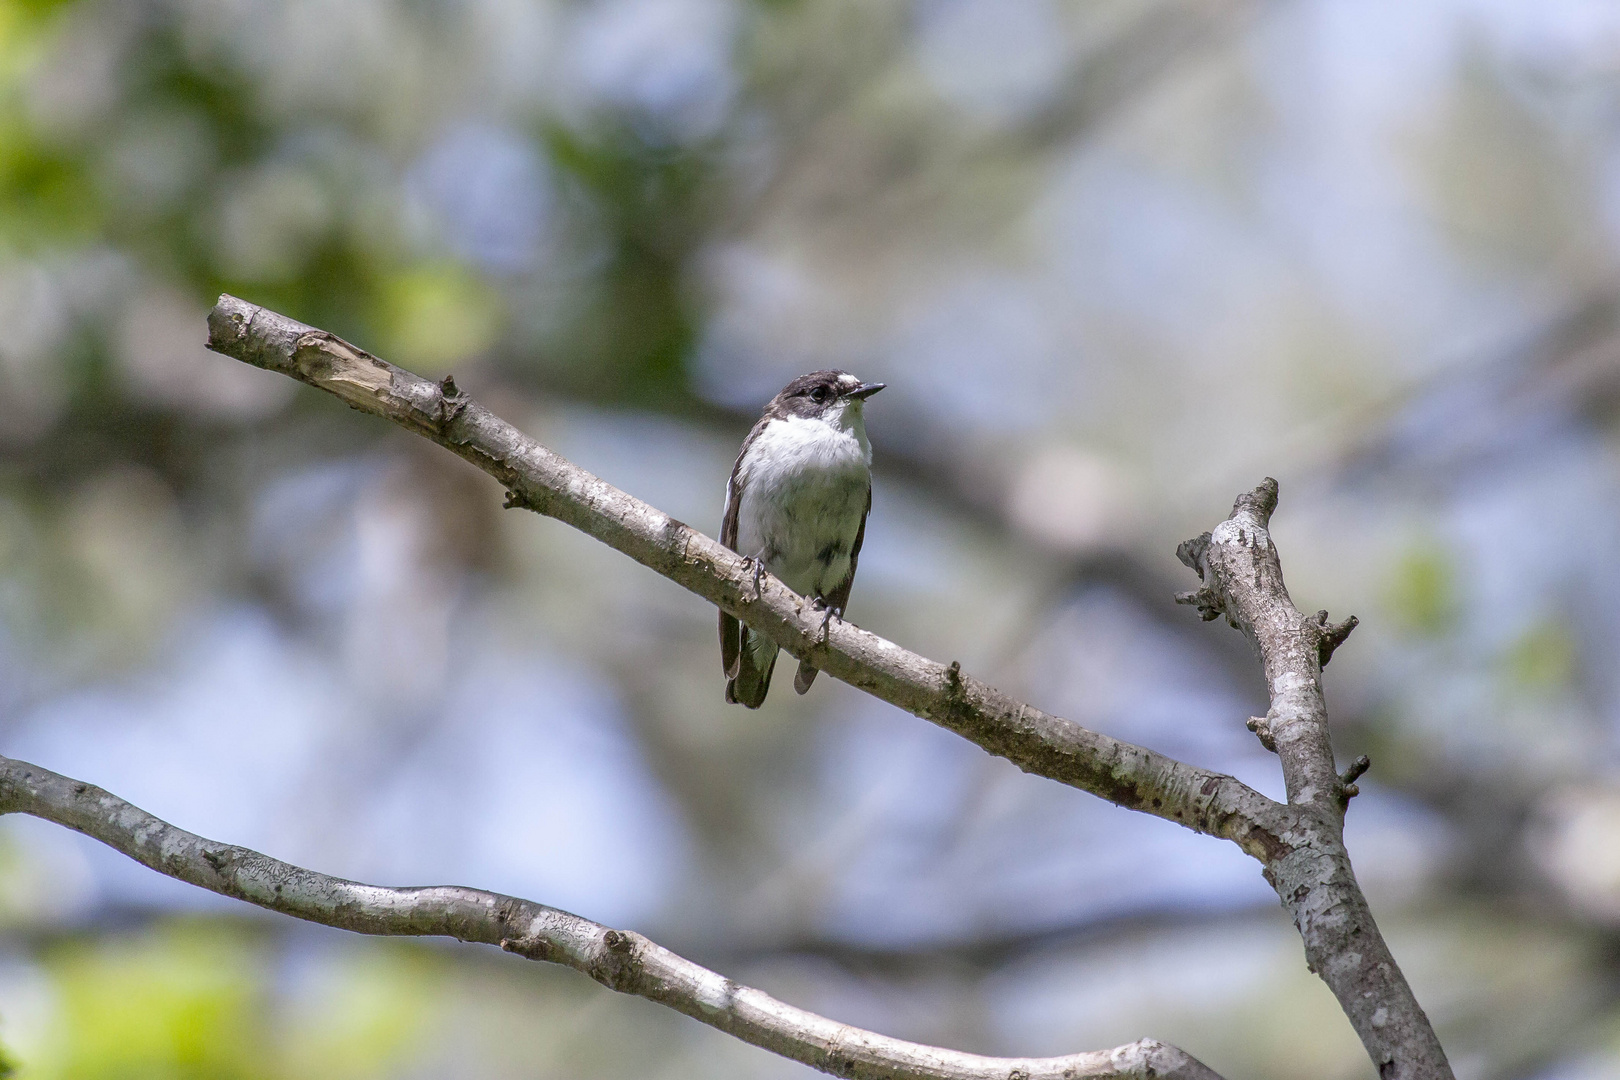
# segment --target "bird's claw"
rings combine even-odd
[[[830,622],[835,616],[842,620],[842,611],[827,603],[825,599],[818,596],[812,600],[812,608],[823,613],[821,624],[822,642],[826,643],[830,636]]]
[[[763,559],[756,556],[743,556],[744,565],[752,568],[752,574],[751,578],[753,594],[753,600],[758,601],[761,597],[761,582],[763,571]]]

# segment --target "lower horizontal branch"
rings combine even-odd
[[[800,1010],[686,960],[638,934],[607,928],[578,916],[526,900],[464,887],[389,888],[347,881],[284,863],[249,849],[208,840],[175,827],[101,789],[21,761],[0,757],[0,813],[25,813],[77,830],[168,876],[299,919],[372,935],[444,936],[497,946],[528,958],[566,965],[617,991],[654,1000],[749,1043],[837,1076],[875,1080],[1078,1080],[1082,1078],[1220,1080],[1219,1076],[1183,1051],[1149,1038],[1110,1050],[1050,1058],[991,1058],[892,1039]]]

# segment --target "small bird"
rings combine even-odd
[[[789,383],[768,405],[742,445],[727,485],[721,542],[753,563],[755,588],[765,570],[827,612],[823,624],[835,614],[842,617],[848,601],[871,504],[870,451],[862,412],[865,400],[885,387],[884,383],[866,383],[841,370],[822,370],[803,375]],[[779,647],[722,610],[719,621],[722,661],[727,678],[726,701],[757,709],[766,697]],[[797,693],[806,693],[819,670],[801,660],[794,682]]]

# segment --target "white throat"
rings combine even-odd
[[[837,431],[847,432],[855,436],[862,445],[866,446],[866,434],[864,424],[864,403],[861,399],[841,398],[826,409],[822,415],[821,420]]]

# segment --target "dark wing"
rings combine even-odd
[[[867,501],[857,533],[851,549],[849,569],[845,577],[825,598],[828,607],[837,612],[841,618],[846,609],[858,563],[858,557],[864,541],[865,525],[873,502],[869,483]],[[796,692],[802,695],[808,691],[819,670],[805,661],[801,661],[795,676],[794,684]]]
[[[736,552],[740,498],[737,481],[743,455],[754,438],[752,431],[742,447],[727,484],[724,513],[720,538],[723,545]],[[722,609],[719,613],[719,633],[722,655],[723,671],[728,679],[735,679],[738,673],[740,649],[740,626],[737,619]]]
[[[858,562],[858,558],[864,541],[865,524],[872,505],[872,494],[869,482],[866,504],[858,531],[851,549],[850,563],[847,575],[832,591],[826,598],[828,605],[842,615],[847,606]]]

